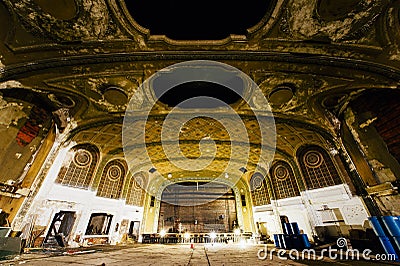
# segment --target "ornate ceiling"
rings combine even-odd
[[[298,148],[305,144],[319,144],[327,148],[334,146],[339,134],[340,118],[344,107],[361,92],[370,89],[397,89],[400,79],[400,21],[399,17],[400,1],[378,0],[337,0],[281,0],[271,1],[261,20],[241,35],[229,31],[223,39],[203,40],[174,39],[167,35],[157,34],[139,24],[123,0],[78,0],[74,1],[48,0],[5,0],[0,5],[0,93],[28,89],[48,100],[52,110],[64,110],[64,116],[56,115],[59,129],[71,130],[69,138],[78,143],[89,142],[97,145],[103,154],[122,155],[121,129],[123,117],[129,100],[133,97],[139,107],[154,99],[154,93],[150,87],[137,94],[141,83],[158,71],[172,64],[193,59],[220,61],[238,68],[254,80],[270,103],[275,118],[277,139],[277,157],[286,158],[294,156]],[[168,162],[160,141],[161,124],[170,107],[158,101],[146,125],[146,145],[153,164],[162,175],[166,176],[170,173],[178,177],[190,175],[211,177],[219,175],[229,159],[235,160],[235,168],[245,167],[249,173],[254,171],[260,157],[259,127],[247,105],[240,101],[231,105],[241,117],[249,135],[250,153],[244,160],[241,145],[232,145],[223,127],[211,119],[199,118],[188,121],[180,131],[180,145],[182,153],[189,158],[199,158],[201,149],[198,142],[206,137],[216,143],[215,158],[204,170],[194,173],[188,173]],[[148,172],[147,165],[137,167]],[[138,153],[138,160],[144,154]]]

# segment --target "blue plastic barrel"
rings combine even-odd
[[[283,234],[288,234],[287,230],[286,223],[282,223]]]
[[[396,258],[397,261],[398,259],[398,257],[394,248],[390,241],[389,237],[382,236],[384,237],[379,237],[379,241],[380,241],[387,255],[388,254],[394,254]]]
[[[298,250],[302,250],[304,247],[303,248],[303,243],[302,239],[299,234],[295,234],[290,236],[292,245],[293,248]]]
[[[284,236],[286,235],[284,234],[280,234],[278,235],[279,241],[279,247],[282,248],[286,248],[286,244]]]
[[[292,230],[293,234],[298,235],[300,234],[300,230],[298,225],[297,222],[292,222],[291,225]]]
[[[308,238],[307,234],[300,234],[300,239],[301,237],[303,247],[306,248],[310,248],[311,246],[311,245]]]
[[[398,219],[396,221],[400,228],[400,216],[396,216]]]
[[[391,236],[400,236],[400,231],[399,218],[396,216],[383,216],[382,218],[383,222],[385,225]]]
[[[284,234],[283,237],[284,238],[285,246],[284,248],[287,249],[292,249],[294,248],[294,244],[292,240],[292,235],[286,234]]]
[[[273,235],[274,239],[275,247],[279,248],[280,247],[279,238],[278,234],[275,234]]]
[[[386,236],[386,233],[385,233],[380,221],[378,217],[374,216],[373,217],[369,217],[369,220],[376,235],[380,237],[382,237]]]
[[[284,230],[285,234],[287,234],[292,235],[293,233],[293,232],[292,228],[291,223],[284,223]]]
[[[393,237],[393,241],[395,245],[396,245],[398,250],[400,250],[400,237],[395,237],[397,236]]]

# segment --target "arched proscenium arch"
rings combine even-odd
[[[237,214],[238,224],[241,229],[244,225],[244,219],[242,210],[241,199],[241,190],[243,190],[243,194],[250,195],[250,190],[248,185],[242,178],[238,182],[234,183],[229,180],[223,180],[213,183],[226,185],[234,191]],[[153,211],[154,215],[154,219],[152,222],[152,232],[157,232],[159,219],[160,206],[161,200],[156,200]],[[194,177],[187,177],[183,178],[176,178],[176,183],[183,182],[213,182],[213,178],[208,178],[202,177],[204,178]],[[154,197],[157,199],[161,199],[162,194],[166,187],[172,184],[169,182],[163,181],[162,183],[158,184],[159,186],[157,190]],[[254,224],[250,223],[251,228],[249,229],[254,232]],[[248,215],[252,215],[251,209],[247,211]],[[148,200],[145,204],[145,207],[150,204]],[[147,228],[145,223],[142,228]],[[151,222],[152,221],[144,221],[144,223]],[[148,211],[148,208],[145,208],[145,212]],[[145,215],[146,218],[146,212]]]
[[[260,151],[257,162],[253,162],[257,171],[261,168],[267,168],[274,155],[276,141],[275,124],[270,107],[264,95],[252,79],[239,70],[229,65],[213,61],[195,60],[176,64],[161,70],[144,82],[137,91],[141,96],[149,87],[151,88],[155,79],[166,76],[165,82],[161,87],[161,95],[170,89],[181,84],[192,81],[199,81],[215,83],[228,88],[239,94],[249,107],[258,123],[260,132]],[[224,106],[219,108],[218,112],[202,109],[180,109],[179,105],[169,112],[162,125],[161,136],[161,144],[170,164],[187,172],[186,176],[190,176],[196,171],[205,169],[214,159],[205,153],[196,159],[187,158],[182,153],[179,147],[179,136],[176,129],[181,127],[185,122],[194,117],[210,117],[223,124],[229,135],[232,148],[238,143],[242,151],[247,151],[242,157],[249,161],[249,154],[250,146],[248,132],[241,118],[231,106],[220,102]],[[149,168],[136,169],[138,165],[149,165],[157,169],[148,153],[146,138],[146,122],[157,100],[155,97],[148,97],[148,102],[138,108],[136,99],[135,94],[131,99],[124,117],[123,134],[123,140],[124,154],[130,169],[148,171]],[[231,153],[226,167],[213,181],[224,183],[225,178],[224,173],[234,173],[239,169],[235,163]],[[207,97],[195,97],[188,100],[193,106],[206,105],[218,99]],[[236,89],[228,81],[237,77],[241,78],[246,87],[245,91]],[[216,145],[213,139],[200,139],[200,150],[204,151],[202,145]],[[157,171],[153,175],[160,179],[164,179],[170,184],[177,181],[168,179]],[[152,196],[157,197],[157,193],[151,185],[146,191]],[[228,116],[237,122],[226,124],[224,119]],[[237,177],[236,181],[231,179],[233,185],[240,180],[241,175],[231,175]],[[237,135],[237,128],[241,129],[241,133]],[[183,111],[190,118],[181,115]],[[138,158],[138,154],[145,155]],[[215,195],[216,198],[223,195]]]

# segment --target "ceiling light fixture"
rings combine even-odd
[[[149,172],[152,173],[156,172],[158,170],[153,167],[149,169]]]
[[[241,171],[242,173],[246,173],[248,170],[244,167],[242,167],[238,170]]]

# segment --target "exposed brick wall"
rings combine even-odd
[[[354,104],[354,108],[359,112],[371,112],[373,116],[377,117],[373,124],[379,134],[385,142],[389,151],[399,163],[400,161],[400,93],[396,91],[380,91],[376,93],[371,93],[359,98],[358,101]]]

